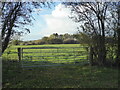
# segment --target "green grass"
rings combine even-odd
[[[114,68],[110,68],[93,66],[94,67],[79,65],[74,65],[56,66],[44,67],[26,68],[22,68],[20,67],[20,63],[15,61],[7,60],[3,60],[3,68],[2,72],[3,76],[3,88],[117,88],[118,86],[118,70]]]
[[[34,67],[27,67],[22,68],[21,65],[21,63],[17,61],[18,58],[16,53],[5,54],[8,52],[17,52],[17,49],[15,48],[22,47],[85,47],[78,44],[59,44],[57,45],[39,45],[19,46],[13,46],[5,51],[5,53],[3,56],[3,68],[2,72],[3,76],[3,88],[117,88],[118,86],[118,70],[115,68],[111,68],[92,66],[92,67],[87,64],[81,64],[82,61],[89,62],[81,59],[86,59],[87,57],[87,53],[88,53],[85,48],[76,49],[74,50],[78,52],[77,53],[73,52],[73,50],[72,48],[66,49],[60,49],[58,54],[57,51],[56,49],[49,49],[33,50],[28,49],[24,52],[35,52],[33,53],[25,53],[24,56],[24,61],[28,61],[23,63],[22,64],[27,64],[27,66],[38,65],[43,65],[52,64],[60,63],[63,65],[61,66],[54,66]],[[43,57],[35,58],[30,56],[39,56],[37,55],[44,56],[49,56],[51,55],[55,57]],[[77,57],[80,63],[74,64],[76,63],[73,63],[77,61]],[[42,53],[34,53],[36,52],[44,52]],[[58,57],[58,55],[63,55],[60,57]],[[45,53],[47,52],[53,52],[51,53]],[[74,54],[76,58],[74,60]],[[62,53],[64,52],[66,52],[68,53]],[[69,53],[67,52],[71,52],[72,53]],[[40,62],[36,61],[39,60]],[[81,56],[76,56],[79,55]]]
[[[58,47],[54,49],[53,48],[47,49],[23,49],[23,59],[22,57],[23,64],[30,66],[31,65],[36,64],[40,65],[45,64],[62,63],[68,63],[72,64],[70,63],[80,62],[84,62],[88,63],[88,52],[87,52],[85,47],[87,46],[85,45],[83,46],[79,44],[54,44],[50,45],[36,45],[20,46],[12,46],[12,47],[7,49],[4,54],[3,56],[4,58],[15,59],[17,60],[18,59],[17,50],[18,47],[26,48],[27,46],[27,48],[34,47]],[[72,48],[74,47],[79,47],[77,48]],[[14,53],[15,52],[17,53]]]

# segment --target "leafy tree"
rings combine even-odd
[[[94,55],[94,59],[96,59],[99,65],[105,65],[106,61],[106,52],[107,54],[106,49],[105,40],[105,36],[110,34],[113,31],[108,29],[109,26],[108,25],[109,19],[107,18],[111,17],[107,14],[109,13],[108,9],[109,3],[105,2],[78,2],[80,3],[73,2],[69,2],[67,3],[63,3],[69,6],[71,6],[71,10],[73,14],[71,15],[71,19],[72,19],[76,22],[82,23],[81,24],[81,26],[77,29],[82,29],[83,31],[84,32],[89,35],[92,40],[92,43],[91,48],[93,48]]]
[[[30,30],[27,28],[23,26],[27,25],[30,25],[32,20],[35,18],[32,16],[32,12],[34,12],[34,8],[40,8],[44,6],[45,6],[49,7],[50,5],[50,3],[46,2],[39,2],[41,3],[35,2],[2,2],[1,10],[2,12],[2,53],[4,52],[7,47],[12,36],[13,34],[14,36],[14,33],[20,32],[21,34],[25,33],[24,29],[25,30],[30,33]],[[20,29],[22,31],[19,31]],[[18,29],[19,27],[19,30]]]
[[[54,33],[53,36],[54,34],[54,38],[58,38],[58,33]]]
[[[66,39],[62,42],[65,44],[78,44],[79,42],[77,40],[68,38],[69,39]]]
[[[70,38],[72,36],[70,34],[66,33],[63,35],[63,38],[64,40]]]
[[[63,40],[58,38],[49,38],[49,39],[48,43],[51,44],[62,44],[63,42]]]
[[[81,44],[88,44],[90,47],[92,44],[92,38],[89,38],[91,37],[86,34],[82,32],[80,32],[77,34],[73,36],[76,37],[76,38],[79,42]]]
[[[114,19],[112,24],[114,25],[113,30],[114,28],[115,36],[114,34],[115,38],[116,40],[117,38],[117,49],[116,53],[117,51],[116,64],[119,65],[120,63],[120,0],[119,2],[115,2],[111,3],[111,10],[112,18]],[[115,42],[115,44],[116,44],[116,43]]]
[[[111,38],[112,43],[109,43],[109,46],[114,48],[112,49],[114,52],[115,53],[111,56],[114,57],[116,56],[116,60],[115,63],[117,66],[120,62],[120,26],[119,28],[120,24],[120,2],[110,2],[108,6],[109,14],[110,18],[108,18],[109,21],[108,22],[109,26],[108,24],[109,30],[112,30],[113,33],[111,34],[109,34],[109,41]]]
[[[12,43],[14,45],[20,45],[20,41],[18,40],[13,40]]]

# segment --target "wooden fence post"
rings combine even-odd
[[[21,60],[21,48],[16,49],[18,50],[18,59],[20,63]]]
[[[89,58],[91,67],[93,64],[93,49],[94,48],[90,47],[90,51]]]

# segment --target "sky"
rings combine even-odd
[[[59,3],[57,3],[54,8],[53,6],[50,10],[50,8],[43,8],[39,10],[35,10],[35,13],[34,11],[33,15],[35,19],[32,23],[33,23],[33,25],[28,27],[30,29],[30,33],[25,35],[21,37],[21,40],[25,41],[36,40],[40,39],[45,36],[48,36],[54,33],[63,34],[67,33],[72,34],[76,33],[77,32],[77,28],[76,30],[78,24],[73,21],[73,20],[68,17],[69,16],[71,12],[69,8],[66,8],[63,4]]]

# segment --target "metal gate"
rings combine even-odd
[[[28,47],[26,48],[20,48],[18,49],[19,53],[18,52],[19,56],[19,59],[21,63],[22,67],[32,67],[47,66],[55,66],[64,65],[79,64],[89,63],[88,54],[88,47]]]

